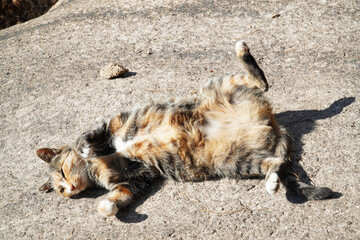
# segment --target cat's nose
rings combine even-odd
[[[70,189],[71,191],[75,190],[75,188],[73,184],[71,184]]]

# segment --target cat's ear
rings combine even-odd
[[[52,148],[41,148],[36,151],[37,156],[43,160],[48,163],[50,163],[52,158],[56,155],[59,154],[60,150]]]
[[[39,189],[39,191],[48,193],[49,192],[53,190],[53,187],[51,181],[48,181],[42,185]]]

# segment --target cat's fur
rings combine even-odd
[[[251,55],[245,42],[238,41],[235,50],[248,74],[230,76],[209,81],[202,90],[201,96],[165,102],[154,102],[128,112],[122,112],[82,135],[78,140],[75,148],[65,147],[59,149],[45,148],[36,151],[39,157],[49,163],[53,170],[51,187],[63,195],[69,197],[80,192],[93,185],[104,187],[110,191],[106,199],[100,202],[98,209],[103,216],[111,216],[116,214],[119,206],[125,206],[131,201],[132,197],[151,185],[156,178],[161,177],[186,181],[199,181],[220,177],[237,178],[253,176],[266,177],[265,189],[272,195],[278,190],[281,181],[286,188],[294,190],[308,199],[323,199],[331,197],[333,193],[330,189],[317,187],[301,182],[292,171],[292,165],[289,155],[289,138],[284,128],[278,125],[270,104],[263,94],[269,87],[264,74]],[[45,185],[42,189],[48,189],[50,185]]]

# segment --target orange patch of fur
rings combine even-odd
[[[110,122],[109,126],[111,134],[113,134],[117,131],[119,130],[122,125],[122,124],[121,120],[120,115],[118,115],[114,117],[110,120]]]
[[[122,203],[124,204],[131,200],[131,199],[133,195],[130,190],[122,186],[118,186],[116,189],[111,192],[108,198],[109,201],[116,203]]]
[[[150,141],[146,139],[146,140],[139,142],[134,143],[131,147],[128,148],[127,152],[131,158],[132,157],[144,160],[143,161],[151,163],[153,165],[155,165],[156,160],[162,157],[162,153],[166,150],[165,147],[155,147],[153,143]]]

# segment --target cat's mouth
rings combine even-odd
[[[73,196],[78,194],[84,190],[85,190],[86,187],[84,186],[79,186],[76,188],[74,187],[70,189],[66,188],[66,189],[64,188],[62,193],[65,197],[69,197],[69,198]]]
[[[69,198],[79,193],[80,193],[80,191],[76,189],[77,190],[71,191],[65,190],[63,193],[64,196]]]

